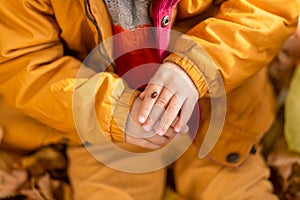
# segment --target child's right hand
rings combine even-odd
[[[164,135],[161,136],[157,134],[152,130],[148,131],[145,131],[142,127],[142,125],[138,120],[137,116],[141,106],[142,102],[141,98],[136,98],[132,106],[128,119],[125,132],[125,141],[127,142],[144,148],[151,149],[155,150],[160,148],[169,143],[172,139],[177,133],[172,129],[174,128],[169,128]],[[188,130],[187,128],[186,126],[186,130]]]

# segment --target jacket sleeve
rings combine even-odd
[[[297,18],[299,11],[299,0],[280,0],[275,2],[267,0],[226,0],[221,6],[216,15],[201,22],[188,31],[176,41],[174,52],[170,56],[166,58],[166,61],[175,62],[184,69],[194,82],[197,87],[201,97],[210,95],[214,92],[215,96],[222,95],[220,85],[217,80],[219,75],[224,84],[225,91],[228,92],[239,86],[244,81],[256,73],[263,67],[267,65],[277,53],[286,38],[293,33],[297,25]],[[197,7],[202,7],[197,0],[182,0],[179,5],[178,12],[178,17],[182,19],[193,16],[193,12],[197,14]]]
[[[76,125],[74,121],[74,108],[88,105],[92,108],[85,107],[85,110],[96,110],[96,114],[102,131],[110,140],[123,140],[123,130],[129,110],[130,102],[135,95],[117,75],[108,72],[96,73],[80,64],[82,62],[74,57],[65,55],[64,52],[63,42],[60,37],[60,30],[58,25],[55,20],[54,14],[52,9],[48,2],[38,1],[32,1],[30,5],[27,1],[11,1],[1,0],[0,17],[0,27],[1,33],[0,42],[1,46],[0,53],[0,94],[10,103],[27,115],[57,130],[70,134],[77,134]],[[78,88],[83,92],[95,90],[89,93],[95,95],[91,97],[79,95],[77,102],[81,105],[74,105],[73,97],[74,91]],[[123,110],[122,115],[116,116],[113,114],[116,109]],[[75,78],[80,67],[82,77]],[[92,105],[89,101],[95,102]],[[127,100],[120,101],[122,98]]]

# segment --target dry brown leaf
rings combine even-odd
[[[72,200],[72,193],[71,186],[68,184],[62,181],[52,179],[52,185],[54,197],[55,200]]]
[[[36,182],[37,184],[37,181],[33,176],[30,180],[30,188],[28,189],[24,189],[19,192],[29,198],[29,200],[46,200],[41,194],[41,193],[37,187]]]
[[[16,162],[20,159],[21,155],[17,153],[12,152],[5,150],[0,150],[0,170],[4,170],[9,171],[13,169]]]
[[[28,200],[45,200],[40,194],[37,190],[33,189],[24,189],[26,190],[21,190],[20,193],[26,196]]]
[[[22,160],[22,166],[25,168],[29,168],[34,165],[38,162],[43,162],[41,163],[45,164],[48,169],[62,169],[66,168],[66,161],[63,155],[60,151],[58,151],[53,148],[49,147],[45,147],[31,155],[23,157]]]
[[[269,165],[276,168],[279,172],[285,181],[286,181],[288,177],[291,172],[292,166],[295,163],[299,163],[300,165],[300,154],[294,153],[288,150],[287,147],[285,140],[282,136],[281,138],[278,138],[274,144],[272,151],[267,157],[267,161]]]
[[[300,199],[300,155],[292,152],[288,150],[285,140],[282,136],[275,141],[272,151],[268,156],[267,159],[269,165],[272,172],[271,180],[273,183],[275,191],[281,200],[296,200]]]
[[[15,193],[20,186],[27,180],[27,172],[24,170],[13,170],[10,172],[2,170],[0,170],[0,196],[1,198],[15,194]]]
[[[45,147],[41,149],[30,155],[24,156],[21,160],[21,164],[22,168],[24,168],[28,169],[31,175],[35,177],[38,177],[42,175],[46,172],[53,172],[57,171],[62,170],[64,171],[67,167],[67,161],[65,157],[62,152],[52,147]]]
[[[285,200],[296,200],[300,199],[300,164],[296,163],[294,163],[292,167],[292,171],[288,178],[287,182],[286,183],[286,187],[284,192],[280,195],[280,199]]]
[[[48,200],[54,200],[53,193],[52,185],[51,180],[49,174],[45,174],[45,175],[39,178],[37,182],[37,184],[43,196]]]

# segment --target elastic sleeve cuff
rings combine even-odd
[[[194,66],[188,59],[189,58],[183,57],[178,55],[173,53],[174,54],[171,54],[163,61],[168,62],[172,62],[180,66],[188,75],[194,83],[198,90],[199,94],[199,98],[203,97],[208,91],[208,88],[205,79],[202,75],[202,74],[197,67]]]
[[[124,137],[127,120],[133,103],[136,98],[140,93],[140,91],[127,88],[126,88],[122,94],[121,95],[118,101],[113,109],[113,115],[111,127],[111,137],[113,141],[117,142],[124,141],[125,137]]]

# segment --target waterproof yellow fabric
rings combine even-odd
[[[98,34],[95,25],[86,18],[84,1],[89,5],[88,14],[93,17],[101,32],[102,40],[106,39],[112,35],[110,18],[103,1],[92,0],[88,1],[70,0],[59,1],[43,0],[18,0],[10,1],[2,0],[0,10],[1,19],[0,28],[1,32],[0,43],[0,93],[16,112],[15,118],[23,118],[30,121],[31,126],[20,123],[14,123],[13,119],[5,120],[10,115],[8,110],[1,113],[2,124],[6,131],[3,141],[5,145],[21,148],[33,149],[45,144],[63,141],[69,144],[80,144],[73,117],[72,102],[72,93],[75,87],[79,87],[83,91],[89,91],[91,85],[95,86],[95,107],[101,128],[110,139],[117,141],[123,140],[125,123],[130,106],[129,102],[123,102],[124,96],[132,98],[136,96],[116,74],[109,70],[102,73],[95,73],[87,68],[81,68],[84,76],[78,79],[76,74],[84,58],[97,44]],[[231,102],[236,103],[228,114],[227,122],[218,145],[209,156],[218,162],[236,166],[242,163],[253,145],[258,142],[262,134],[268,127],[272,121],[272,103],[270,90],[261,96],[263,89],[260,85],[249,85],[250,89],[257,88],[257,93],[251,91],[251,99],[245,93],[241,94],[239,88],[248,81],[260,80],[267,85],[266,79],[254,75],[274,57],[285,39],[295,30],[299,11],[299,0],[279,1],[274,2],[267,0],[229,0],[224,2],[216,15],[212,18],[206,19],[192,28],[188,32],[199,45],[204,48],[216,64],[223,77],[226,90],[228,94],[239,99]],[[205,79],[201,74],[209,75],[210,71],[206,71],[204,67],[206,63],[196,66],[188,61],[198,56],[197,51],[182,39],[178,41],[179,50],[187,54],[188,58],[172,55],[166,60],[174,62],[181,66],[190,76],[199,90],[204,105],[207,105],[209,93]],[[196,15],[206,12],[213,0],[182,0],[177,8],[177,20],[184,20],[190,18],[197,21]],[[239,151],[243,157],[236,163],[226,163],[227,152]],[[113,117],[114,110],[122,110],[125,112]],[[82,105],[87,105],[91,102],[81,98]],[[255,129],[249,126],[249,116],[253,122]],[[227,144],[232,144],[231,149],[223,151]],[[105,47],[104,51],[111,52],[110,47]],[[246,112],[245,119],[239,117]],[[118,125],[115,121],[124,123]],[[37,132],[43,132],[40,136]],[[237,146],[235,141],[239,141]]]
[[[286,100],[285,107],[285,116],[284,133],[287,143],[289,150],[300,153],[300,128],[299,124],[300,120],[300,92],[299,88],[300,82],[300,64],[296,69],[292,79],[290,85]]]
[[[104,199],[117,200],[159,200],[163,199],[182,200],[256,200],[260,199],[269,200],[274,200],[278,199],[272,192],[272,188],[271,183],[266,179],[269,175],[269,171],[262,158],[259,153],[250,157],[241,167],[234,169],[218,165],[207,159],[198,159],[196,150],[193,145],[174,165],[174,176],[179,197],[164,191],[165,185],[164,177],[165,178],[166,169],[155,171],[150,173],[138,174],[129,174],[114,170],[101,164],[82,147],[70,147],[67,152],[70,160],[69,169],[69,174],[73,188],[75,193],[74,200],[81,200],[85,199],[92,200]]]

